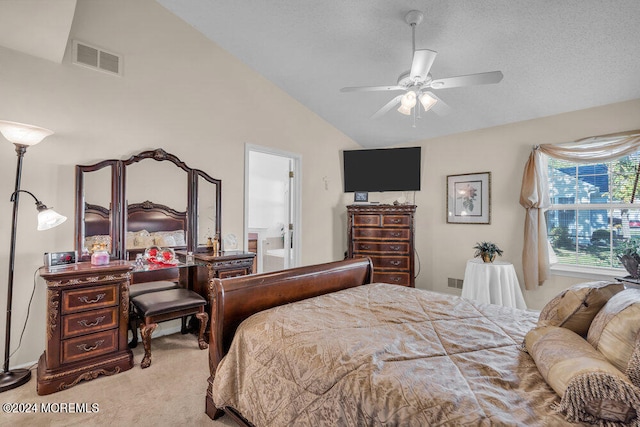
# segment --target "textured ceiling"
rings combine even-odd
[[[640,1],[636,0],[432,0],[426,1],[404,0],[326,0],[320,1],[302,0],[156,0],[161,4],[364,147],[382,147],[462,132],[640,98],[640,32]],[[399,93],[385,92],[340,93],[340,88],[347,86],[395,85],[399,75],[411,68],[411,28],[404,21],[405,14],[414,8],[425,13],[425,19],[416,29],[416,48],[436,50],[438,54],[431,70],[434,79],[497,70],[505,74],[500,84],[446,89],[434,92],[453,109],[443,118],[429,111],[416,121],[393,110],[379,119],[371,121],[370,116]]]

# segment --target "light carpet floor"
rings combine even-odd
[[[152,339],[152,365],[144,370],[139,367],[144,351],[141,342],[134,351],[134,367],[128,371],[108,377],[102,376],[94,380],[80,383],[70,389],[44,396],[38,396],[36,390],[36,368],[32,369],[32,377],[28,383],[15,389],[0,393],[0,404],[12,403],[35,404],[37,408],[49,402],[54,409],[66,403],[97,405],[98,411],[93,413],[23,413],[19,414],[0,412],[0,426],[179,426],[183,425],[220,427],[237,425],[226,416],[212,422],[205,413],[205,399],[208,374],[208,350],[200,350],[195,336],[190,334],[184,335],[178,333]]]

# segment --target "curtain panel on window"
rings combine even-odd
[[[520,199],[520,204],[526,209],[523,252],[522,257],[525,288],[529,291],[541,286],[548,277],[549,271],[548,240],[544,212],[550,207],[549,187],[546,155],[554,158],[581,163],[589,163],[612,160],[628,155],[640,149],[640,130],[591,137],[572,142],[553,144],[544,144],[534,147],[524,168]]]

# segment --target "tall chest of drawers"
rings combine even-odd
[[[367,256],[372,259],[374,267],[373,281],[389,283],[412,287],[415,287],[414,244],[414,223],[415,205],[349,205],[348,210],[348,250],[347,254],[349,258]]]
[[[113,261],[107,266],[93,266],[89,263],[80,263],[50,272],[47,267],[42,267],[39,272],[47,284],[46,348],[39,360],[37,372],[37,391],[40,396],[67,389],[83,381],[94,379],[101,375],[111,375],[130,369],[133,365],[133,355],[127,344],[127,333],[129,298],[129,286],[131,263],[124,261]]]

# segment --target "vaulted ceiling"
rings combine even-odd
[[[638,29],[640,18],[640,1],[636,0],[396,0],[276,0],[155,0],[186,22],[364,147],[382,147],[419,141],[431,138],[640,98],[640,40]],[[433,90],[452,110],[441,117],[432,111],[406,117],[393,109],[374,121],[370,117],[390,100],[403,92],[340,92],[341,87],[396,85],[399,76],[410,69],[412,61],[412,32],[404,17],[411,9],[424,12],[424,21],[415,28],[415,49],[428,49],[438,52],[430,72],[434,79],[498,70],[504,74],[503,80],[496,84]],[[0,45],[58,62],[62,61],[77,0],[3,0],[0,5]],[[247,108],[247,119],[260,112]]]
[[[640,98],[640,34],[640,1],[636,0],[353,0],[273,0],[156,0],[161,4],[363,146],[378,147],[410,142]],[[503,72],[505,78],[498,84],[453,88],[433,92],[452,108],[448,115],[441,117],[430,111],[415,120],[393,109],[379,119],[371,120],[373,114],[399,92],[339,92],[345,86],[395,85],[399,76],[410,69],[412,61],[411,27],[403,19],[410,10],[423,11],[425,20],[416,27],[416,49],[430,49],[438,52],[431,73],[434,79],[498,70]],[[259,112],[247,109],[247,117]]]

